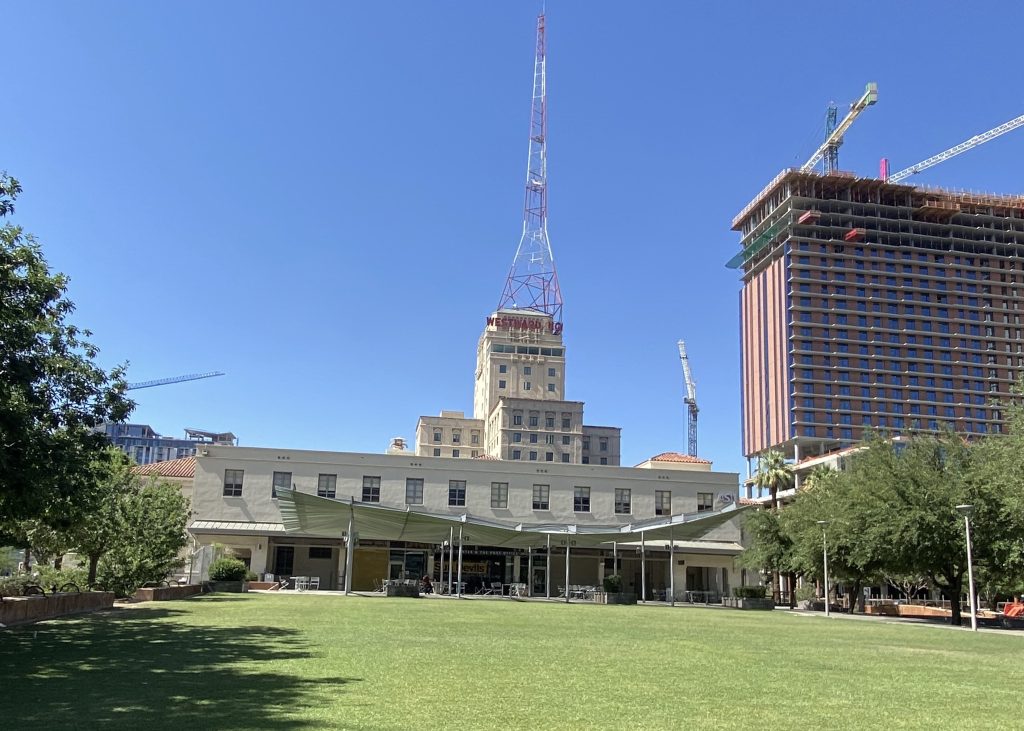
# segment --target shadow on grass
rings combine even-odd
[[[197,729],[308,729],[315,725],[294,715],[297,710],[316,704],[318,699],[343,692],[343,686],[359,679],[345,678],[303,679],[275,668],[275,664],[315,657],[298,630],[263,626],[206,626],[176,621],[176,616],[189,614],[181,610],[147,607],[35,625],[0,633],[0,685],[3,689],[3,716],[7,724],[40,728],[138,728],[147,731],[160,728]]]

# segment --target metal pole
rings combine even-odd
[[[641,531],[641,601],[646,602],[646,585],[645,562],[645,533]]]
[[[547,599],[551,598],[550,593],[551,583],[550,585],[551,573],[551,538],[550,534],[547,534],[547,548],[546,559],[545,582],[545,595]]]
[[[447,594],[450,596],[452,592],[452,567],[454,555],[453,553],[454,549],[454,528],[450,526],[449,551],[449,566],[447,586]]]
[[[827,547],[827,538],[825,525],[822,527],[823,535],[823,552],[824,574],[825,608],[825,616],[828,617],[830,616],[829,596],[830,592],[828,570]]]
[[[527,583],[527,596],[532,596],[533,588],[533,562],[532,547],[528,547],[528,569],[527,576],[528,580]]]
[[[977,632],[977,612],[975,588],[973,573],[972,550],[969,515],[965,515],[966,538],[967,544],[968,574],[969,580],[971,623],[971,630]]]
[[[350,501],[350,516],[348,525],[346,554],[345,595],[351,595],[352,572],[353,570],[354,558],[354,509]],[[354,500],[354,496],[350,499]]]
[[[669,569],[670,579],[670,591],[671,593],[670,606],[675,606],[674,563],[674,528],[670,523]]]
[[[462,579],[463,557],[463,528],[460,524],[458,559],[457,597],[461,598],[462,594]]]
[[[445,552],[445,545],[443,541],[440,547],[440,567],[438,579],[437,594],[441,594],[441,589],[444,583],[444,574]]]
[[[565,583],[564,587],[565,591],[565,602],[569,603],[569,583],[570,573],[569,569],[570,561],[570,541],[568,537],[566,539],[566,558],[565,579]]]
[[[618,561],[617,550],[617,542],[613,541],[613,574],[618,575],[619,573]]]

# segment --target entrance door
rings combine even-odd
[[[289,577],[293,574],[294,568],[294,558],[295,550],[294,546],[278,546],[275,548],[274,571],[275,575],[279,577]]]

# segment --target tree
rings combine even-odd
[[[785,458],[780,450],[770,450],[760,457],[758,469],[753,482],[761,489],[768,488],[770,496],[770,507],[773,512],[777,511],[778,507],[777,493],[780,488],[791,483],[793,479],[792,467],[785,462]],[[775,568],[772,572],[772,588],[773,600],[777,605],[781,600],[781,595],[779,581],[779,570]]]
[[[126,419],[134,404],[126,397],[123,365],[108,372],[96,365],[97,348],[89,340],[92,333],[68,322],[75,306],[66,296],[68,280],[63,274],[51,273],[37,243],[18,226],[6,222],[0,229],[0,535],[0,543],[16,532],[15,521],[33,519],[60,528],[79,500],[82,476],[93,459],[107,445],[107,438],[95,428],[104,422]],[[0,174],[0,219],[10,215],[22,187],[5,173]]]
[[[163,580],[173,569],[180,567],[183,563],[180,553],[187,543],[186,526],[189,513],[188,503],[177,486],[154,479],[145,483],[136,480],[131,483],[133,487],[123,495],[114,516],[118,539],[109,546],[98,566],[98,585],[123,596],[131,594],[144,583]]]

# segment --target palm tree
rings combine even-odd
[[[828,465],[819,465],[814,468],[811,471],[803,481],[802,486],[803,489],[810,490],[827,483],[839,474],[837,470]]]
[[[786,463],[784,455],[781,451],[772,449],[761,455],[757,472],[754,479],[755,484],[761,489],[768,488],[770,496],[770,507],[773,512],[777,512],[778,508],[777,494],[780,487],[784,487],[792,482],[793,478],[792,466]],[[777,605],[781,600],[779,572],[776,567],[772,572],[772,586],[773,600]]]

